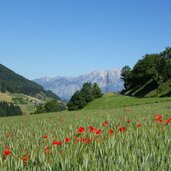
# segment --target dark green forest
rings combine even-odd
[[[47,91],[42,88],[44,87],[42,87],[36,83],[25,78],[17,74],[11,70],[7,68],[1,64],[0,65],[0,92],[6,93],[5,92],[7,91],[13,93],[22,93],[31,96],[39,98],[43,98],[47,96],[47,97],[51,97],[55,99],[59,99],[57,95],[56,95],[50,91]]]
[[[72,97],[71,98],[67,105],[69,111],[78,110],[84,108],[88,103],[97,98],[99,98],[103,95],[101,91],[101,90],[97,84],[98,83],[91,84],[93,83],[84,83],[81,90],[80,91],[76,91]]]
[[[22,115],[22,112],[19,106],[14,105],[13,103],[1,102],[0,103],[0,116],[11,116]]]
[[[143,97],[150,93],[151,96],[171,96],[171,48],[166,48],[163,52],[154,54],[147,54],[135,64],[133,68],[131,68],[128,66],[123,67],[121,73],[121,78],[124,82],[124,84],[125,90],[121,92],[128,95],[133,95],[139,97]]]

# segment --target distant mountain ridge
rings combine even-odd
[[[37,79],[34,80],[34,81],[42,86],[47,90],[51,90],[52,92],[56,94],[61,98],[68,100],[71,98],[71,97],[76,91],[81,89],[82,85],[86,82],[88,82],[97,83],[104,93],[106,90],[106,88],[107,72],[109,76],[109,80],[108,87],[109,92],[116,92],[120,91],[124,88],[123,83],[123,82],[120,78],[121,69],[113,69],[109,71],[99,70],[94,71],[88,74],[77,76],[79,77],[60,77],[60,76],[53,78],[45,77]]]
[[[59,100],[59,97],[55,94],[50,91],[44,90],[44,88],[38,84],[34,82],[29,80],[18,74],[1,64],[0,65],[0,92],[6,93],[5,92],[7,91],[11,93],[22,93],[26,95],[28,95],[34,97],[40,98],[49,97]]]

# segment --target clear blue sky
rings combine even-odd
[[[122,68],[125,65],[133,66],[141,57],[147,53],[156,53],[164,50],[166,46],[171,46],[171,0],[0,0],[0,62],[20,74],[30,79],[46,76],[54,77],[58,75],[75,76],[87,73],[93,70],[100,69]]]

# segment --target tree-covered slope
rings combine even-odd
[[[138,61],[132,69],[128,66],[123,67],[122,72],[121,70],[121,75],[124,82],[125,89],[123,92],[124,94],[139,97],[150,97],[154,96],[158,97],[169,96],[171,95],[171,48],[166,48],[163,52],[154,54],[146,54],[143,58],[143,59],[138,60]]]
[[[4,92],[3,93],[7,91],[13,93],[22,93],[31,96],[35,97],[40,98],[50,97],[56,99],[60,99],[55,94],[50,91],[47,91],[42,88],[44,87],[42,87],[36,83],[25,78],[11,70],[1,64],[0,65],[0,92]]]

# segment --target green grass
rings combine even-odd
[[[44,103],[52,99],[53,98],[49,98],[49,97],[44,100],[46,101],[43,101],[37,98],[25,95],[26,94],[18,93],[12,93],[6,92],[8,93],[0,93],[0,101],[3,101],[12,102],[18,105],[21,109],[24,115],[29,115],[29,114],[34,112],[36,110],[36,106],[31,102],[34,101],[38,103]]]
[[[121,170],[131,170],[146,171],[153,170],[157,171],[164,170],[171,170],[170,159],[171,161],[171,122],[166,126],[165,121],[171,117],[171,102],[166,99],[160,99],[160,102],[156,103],[154,99],[144,99],[148,101],[135,102],[137,100],[127,97],[119,96],[110,94],[98,100],[100,108],[95,100],[89,105],[89,109],[73,112],[64,111],[59,113],[54,113],[15,117],[1,118],[0,123],[1,127],[0,132],[0,170],[5,171],[21,170],[22,171],[28,170],[43,171],[61,171],[59,170],[67,171],[78,170],[82,171],[97,170],[101,171],[106,170],[116,171]],[[101,135],[92,134],[87,127],[91,125],[96,129],[101,129]],[[163,122],[161,123],[154,121],[156,112],[162,115]],[[7,145],[9,145],[11,154],[7,156],[3,155],[4,150]],[[62,141],[62,146],[54,145],[51,144],[55,141]],[[121,127],[126,127],[126,132],[122,133],[117,130]],[[79,135],[78,130],[79,127],[84,127],[85,131]],[[68,144],[64,140],[68,136],[71,140]],[[108,134],[111,128],[115,132],[112,134]],[[95,101],[97,106],[90,109]],[[109,123],[104,126],[101,125],[106,121]],[[142,127],[136,127],[138,123],[142,124]],[[41,137],[45,135],[49,136],[46,139]],[[108,109],[106,106],[106,102],[109,102]],[[27,160],[23,160],[24,155]],[[130,119],[131,123],[126,122]],[[77,139],[73,137],[77,135]],[[48,150],[43,150],[48,147]],[[135,106],[137,102],[139,104]]]
[[[96,99],[85,107],[84,110],[97,109],[114,109],[119,107],[134,106],[146,104],[151,104],[165,102],[170,101],[171,103],[171,97],[157,98],[139,98],[127,96],[124,96],[116,94],[105,94],[102,98]]]
[[[6,93],[1,93],[0,91],[0,101],[12,102],[12,96],[11,98],[10,94]]]
[[[36,110],[36,106],[35,106],[31,104],[23,105],[25,104],[21,105],[20,106],[20,107],[23,113],[23,115],[27,115],[35,112]]]

